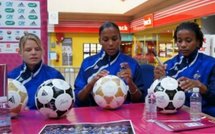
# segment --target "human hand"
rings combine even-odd
[[[93,88],[97,80],[101,79],[100,78],[105,76],[109,74],[109,71],[105,70],[103,70],[101,71],[96,74],[93,74],[95,75],[91,77],[93,78],[89,79],[87,86],[86,84],[85,87],[81,90],[80,91],[78,94],[78,96],[79,100],[84,101],[86,101],[89,96],[90,93],[92,93]]]
[[[121,69],[120,72],[117,73],[117,76],[125,80],[126,83],[128,84],[134,81],[132,79],[131,80],[132,76],[131,70],[127,62],[124,62],[120,64]]]
[[[102,77],[106,76],[110,73],[108,72],[110,71],[104,70],[101,71],[93,78],[97,80],[101,78]]]
[[[166,64],[160,64],[154,68],[154,77],[155,79],[159,79],[165,76],[166,74],[165,70],[166,68]]]
[[[94,76],[90,81],[88,84],[89,85],[94,86],[94,85],[96,82],[98,80],[102,77],[107,76],[109,73],[109,71],[105,70],[103,70],[101,71]]]
[[[191,90],[195,87],[200,87],[201,83],[199,80],[196,80],[190,79],[186,77],[181,77],[178,79],[179,85],[180,86],[182,90],[187,91]]]

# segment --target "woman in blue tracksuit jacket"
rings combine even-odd
[[[41,83],[42,84],[45,81],[49,79],[57,78],[65,80],[64,79],[64,78],[60,72],[53,68],[44,64],[43,65],[42,58],[43,50],[42,46],[41,41],[36,35],[29,33],[25,34],[20,40],[19,45],[19,53],[23,60],[23,64],[20,65],[8,73],[8,78],[16,79],[20,82],[26,87],[28,95],[28,99],[27,106],[30,109],[36,109],[35,100],[35,96],[37,89]]]
[[[195,87],[198,87],[202,96],[202,111],[210,115],[215,116],[215,100],[214,102],[215,94],[215,58],[199,52],[198,51],[202,46],[204,40],[203,38],[203,34],[197,24],[193,22],[184,22],[177,27],[174,34],[174,39],[177,44],[179,51],[178,55],[167,61],[166,61],[164,65],[160,65],[154,68],[154,78],[160,78],[166,75],[171,76],[178,79],[180,87],[185,91],[186,97],[185,105],[189,105],[191,92],[187,92],[187,90],[191,90]]]
[[[129,93],[125,102],[125,103],[134,102],[139,102],[143,101],[145,92],[143,88],[143,78],[139,64],[133,59],[131,57],[121,53],[119,48],[121,43],[121,39],[120,32],[118,27],[115,23],[111,22],[106,22],[99,28],[99,41],[102,46],[102,50],[97,54],[93,56],[87,58],[83,61],[79,72],[76,78],[74,86],[75,88],[76,102],[76,106],[92,106],[96,105],[96,104],[91,93],[94,85],[97,80],[102,77],[109,74],[116,75],[123,78],[129,87]],[[122,64],[120,63],[124,63],[128,63],[129,67],[121,71]]]

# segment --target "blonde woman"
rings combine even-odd
[[[26,88],[28,93],[28,100],[27,107],[30,109],[36,109],[35,102],[35,94],[38,87],[41,84],[45,81],[49,79],[55,78],[64,79],[64,78],[60,72],[53,68],[44,64],[42,60],[43,54],[43,49],[41,41],[36,35],[31,33],[28,33],[21,37],[19,44],[19,53],[23,60],[23,63],[8,73],[8,78],[16,79],[17,80],[23,84]]]

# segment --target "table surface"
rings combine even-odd
[[[160,127],[153,123],[147,123],[144,119],[143,113],[144,109],[144,104],[142,103],[137,103],[133,104],[128,104],[122,105],[119,109],[113,110],[106,110],[99,107],[90,107],[72,108],[70,112],[68,113],[67,117],[65,117],[58,119],[48,119],[41,115],[37,110],[23,111],[17,118],[13,119],[12,120],[12,133],[17,134],[38,134],[43,127],[47,124],[70,124],[88,122],[105,122],[123,120],[131,120],[133,124],[136,134],[148,134],[146,133],[154,134],[152,133],[168,134],[173,133],[166,130]],[[187,108],[183,108],[180,110],[175,114],[158,114],[158,119],[169,119],[180,120],[189,119],[189,113],[187,112]],[[215,126],[210,128],[198,129],[190,131],[183,131],[179,133],[183,134],[196,134],[215,133]]]

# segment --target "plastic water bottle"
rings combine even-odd
[[[10,134],[11,132],[11,120],[9,107],[7,98],[6,96],[2,96],[1,98],[0,96],[0,133],[3,134]]]
[[[200,120],[201,116],[202,108],[202,98],[200,93],[199,92],[199,88],[195,88],[197,87],[193,88],[193,92],[191,96],[190,97],[190,119],[193,120]]]
[[[154,122],[156,120],[157,116],[157,108],[156,101],[156,97],[153,91],[152,90],[148,90],[148,93],[145,99],[145,109],[144,114],[146,121],[150,122]]]

